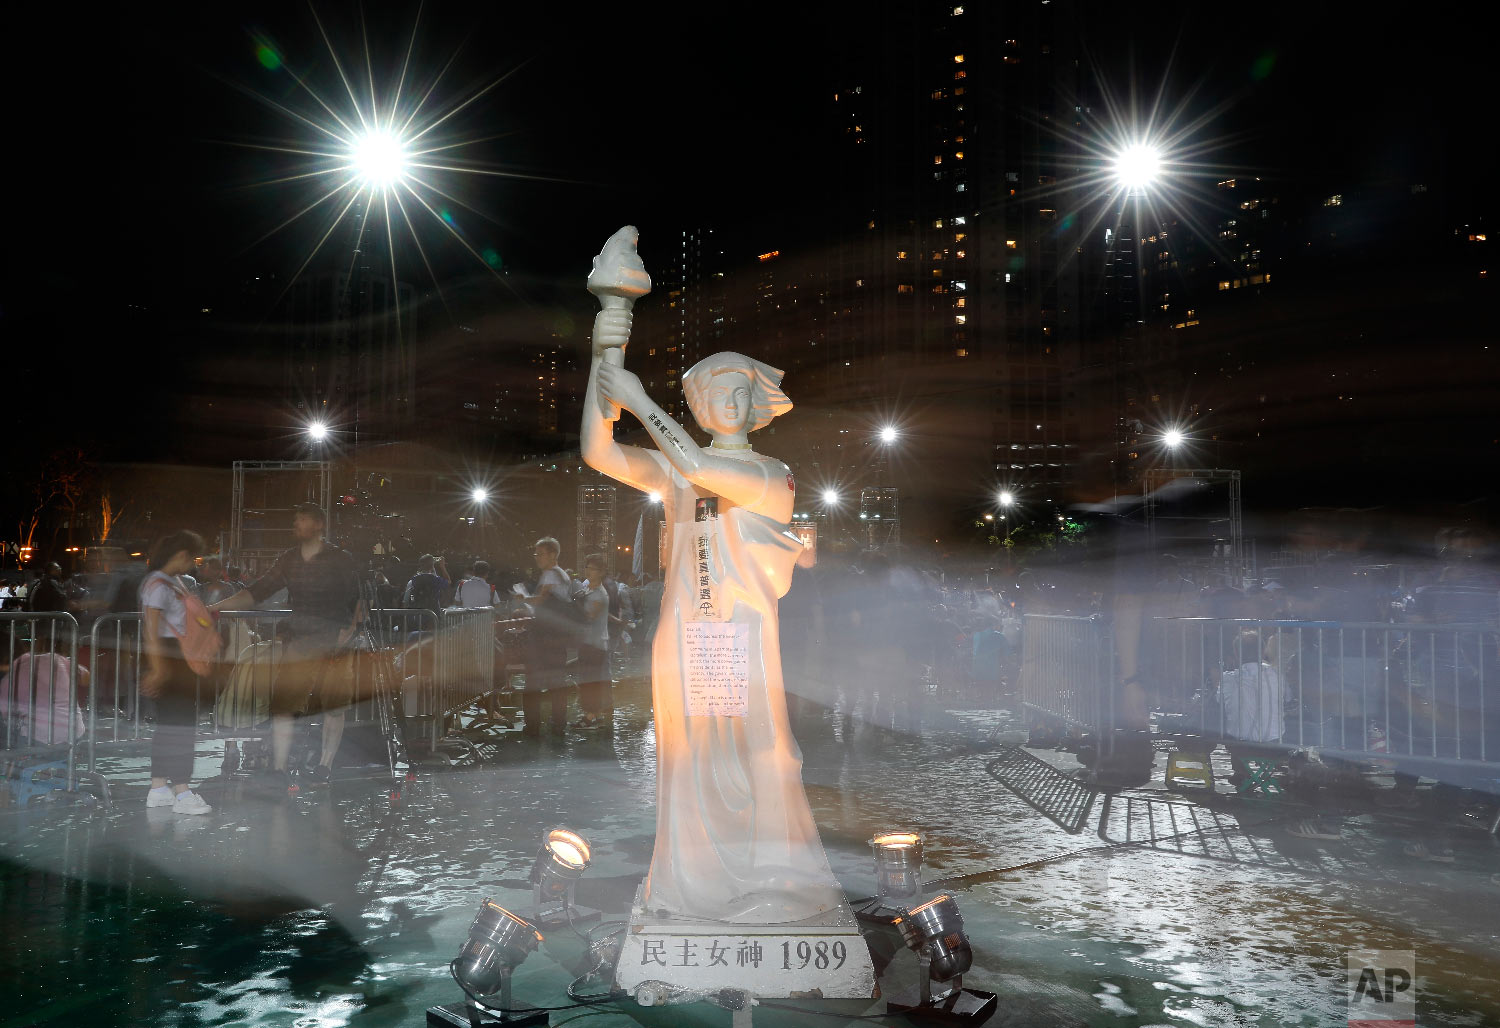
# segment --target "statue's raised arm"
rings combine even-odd
[[[626,225],[612,235],[594,261],[587,288],[600,300],[601,308],[595,319],[592,335],[592,354],[581,428],[581,455],[588,465],[610,477],[645,491],[661,491],[668,482],[666,469],[653,454],[640,448],[618,444],[613,440],[613,423],[619,419],[619,406],[600,396],[599,373],[600,366],[622,367],[633,324],[633,307],[636,300],[650,292],[651,281],[636,251],[637,229]]]
[[[643,490],[665,492],[672,469],[695,486],[782,521],[789,521],[793,497],[790,476],[782,463],[769,459],[747,460],[747,434],[790,408],[792,403],[780,389],[781,371],[742,355],[723,352],[699,362],[682,377],[683,388],[696,421],[714,440],[708,448],[700,447],[678,423],[647,395],[638,377],[624,368],[623,355],[633,323],[632,302],[649,288],[650,280],[635,250],[636,230],[628,225],[613,235],[595,261],[588,288],[605,304],[595,319],[593,353],[581,432],[583,458],[593,469]],[[647,429],[658,450],[657,454],[613,441],[612,425],[622,407],[635,415]]]

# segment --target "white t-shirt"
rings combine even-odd
[[[582,602],[586,603],[586,610],[590,615],[589,620],[581,627],[580,644],[602,649],[608,648],[608,595],[602,584],[593,586],[586,594],[586,598]]]
[[[455,593],[454,606],[470,608],[492,606],[494,602],[494,592],[491,586],[484,579],[476,577],[467,577],[461,581]]]
[[[148,608],[162,611],[158,638],[179,638],[187,633],[187,616],[183,596],[185,588],[180,581],[158,570],[150,573],[141,584],[139,595],[143,615]]]

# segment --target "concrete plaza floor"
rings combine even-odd
[[[579,901],[622,918],[647,867],[653,843],[655,754],[647,682],[632,678],[617,685],[611,728],[537,740],[506,732],[489,762],[471,769],[419,769],[394,807],[384,771],[359,771],[288,800],[218,781],[204,787],[215,814],[195,819],[143,807],[146,767],[139,751],[102,760],[116,788],[114,810],[52,805],[0,812],[0,973],[12,986],[0,1025],[423,1025],[426,1007],[461,999],[446,969],[485,896],[523,913],[532,903],[526,878],[543,831],[564,824],[589,837],[596,859],[578,888]],[[1420,1025],[1500,1025],[1500,844],[1481,828],[1372,811],[1347,816],[1341,842],[1302,840],[1284,830],[1307,811],[1285,797],[1169,793],[1152,786],[1096,802],[1081,833],[1067,833],[985,773],[1016,715],[931,699],[902,731],[839,705],[811,708],[797,720],[806,784],[834,870],[852,899],[874,891],[868,839],[876,829],[909,828],[927,834],[927,876],[956,894],[976,956],[964,984],[1001,995],[993,1025],[1344,1025],[1346,953],[1357,948],[1416,951]],[[566,1006],[565,986],[588,965],[582,944],[563,928],[516,971],[515,1000],[539,1006]],[[704,1005],[647,1010],[628,1003],[553,1011],[551,1024],[585,1018],[603,1025],[729,1023],[729,1014]],[[850,1022],[848,1014],[883,1014],[880,1001],[812,1014],[758,1008],[756,1024],[902,1024],[897,1016]],[[914,981],[915,960],[886,932],[870,938],[887,992]],[[1451,865],[1406,856],[1402,844],[1445,832],[1456,853]],[[220,743],[198,751],[204,777],[218,770]],[[1070,756],[1041,753],[1066,769]]]

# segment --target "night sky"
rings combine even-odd
[[[183,318],[203,306],[232,307],[242,283],[258,274],[289,275],[322,229],[312,218],[260,244],[255,240],[306,200],[308,184],[256,185],[297,167],[282,156],[237,145],[304,142],[310,134],[249,94],[309,110],[288,68],[343,109],[347,103],[316,24],[305,4],[145,5],[98,19],[78,10],[32,11],[14,29],[7,66],[9,207],[0,320],[12,359],[7,412],[13,434],[46,425],[46,440],[75,437],[102,459],[176,460],[186,448],[157,415],[208,386],[192,377],[206,341],[179,330]],[[485,302],[535,301],[581,279],[600,241],[619,223],[640,224],[648,264],[655,229],[672,230],[696,220],[718,225],[736,253],[800,238],[826,191],[824,108],[841,21],[877,6],[639,9],[590,19],[579,5],[439,4],[425,5],[411,62],[419,88],[451,57],[453,62],[432,95],[442,105],[511,75],[444,126],[454,140],[490,137],[461,151],[476,162],[537,178],[463,177],[458,218],[471,245],[496,252],[508,276],[502,284],[429,223],[423,237],[439,279]],[[1308,194],[1419,179],[1440,188],[1448,221],[1476,221],[1492,210],[1494,150],[1488,68],[1479,35],[1454,20],[1374,24],[1368,7],[1294,4],[1200,10],[1200,4],[1080,4],[1085,44],[1105,80],[1189,98],[1190,112],[1231,101],[1205,134],[1223,141],[1213,159]],[[415,8],[367,10],[366,30],[377,76],[398,68]],[[324,28],[358,83],[364,81],[358,7],[343,2],[318,5]],[[1458,392],[1494,388],[1493,361],[1454,368],[1420,402],[1438,410]],[[1479,434],[1442,443],[1457,467],[1492,462],[1494,447]],[[1423,255],[1391,252],[1386,276],[1370,288],[1400,294],[1404,271]],[[256,58],[258,46],[270,46],[286,63],[273,70]],[[425,288],[419,260],[402,251],[402,262]]]

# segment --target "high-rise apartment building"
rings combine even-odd
[[[832,105],[840,152],[831,178],[827,337],[831,387],[853,398],[935,400],[954,431],[952,452],[962,449],[979,459],[952,459],[948,475],[996,479],[1050,495],[1071,480],[1078,455],[1087,287],[1099,275],[1081,256],[1082,223],[1073,194],[1062,192],[1082,165],[1077,133],[1084,117],[1078,56],[1060,4],[881,4],[844,35]]]

